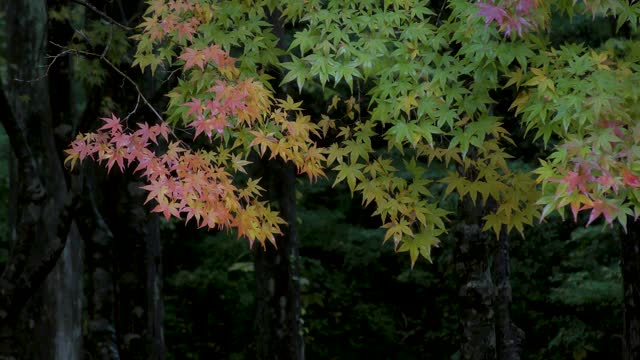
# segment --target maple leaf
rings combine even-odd
[[[195,66],[199,67],[203,71],[206,64],[205,56],[202,51],[194,48],[187,47],[183,49],[183,53],[177,58],[184,60],[185,64],[184,66],[187,70]]]
[[[228,58],[229,58],[228,53],[223,50],[217,45],[214,44],[204,49],[202,53],[204,57],[207,61],[211,61],[215,63],[220,67],[228,66],[229,61]]]
[[[576,188],[582,192],[587,193],[586,183],[591,179],[585,172],[580,169],[577,171],[569,171],[567,175],[560,180],[560,182],[568,184],[567,194],[570,195]]]
[[[215,85],[208,89],[208,92],[219,93],[224,93],[227,88],[227,84],[224,81],[220,80],[216,80],[216,85]]]
[[[100,128],[97,130],[109,130],[110,134],[114,134],[122,131],[122,126],[120,123],[120,119],[118,118],[113,114],[112,113],[111,118],[101,118],[106,124],[104,125]]]
[[[421,255],[430,262],[432,262],[431,255],[431,248],[439,246],[440,240],[436,237],[443,232],[442,230],[426,229],[412,237],[404,237],[402,245],[398,248],[397,252],[404,252],[408,251],[411,259],[411,267],[413,268],[419,255]]]
[[[196,114],[196,117],[202,115],[203,109],[202,103],[200,99],[196,98],[192,98],[192,101],[184,103],[184,105],[188,107],[189,109],[187,113],[189,115]]]
[[[106,156],[107,162],[107,173],[109,173],[112,168],[114,164],[117,164],[121,172],[124,172],[124,149],[120,148],[110,152],[110,153],[107,158]]]
[[[486,25],[487,25],[494,21],[494,20],[500,25],[504,24],[504,20],[509,16],[506,11],[500,7],[492,3],[478,3],[477,5],[480,9],[476,14],[476,16],[483,17]]]
[[[158,125],[154,125],[150,130],[157,134],[162,136],[165,140],[166,141],[168,141],[168,137],[172,132],[171,128],[170,127],[167,123],[163,122],[162,122]]]
[[[143,145],[147,143],[150,140],[156,144],[157,144],[156,136],[150,129],[149,125],[145,122],[146,123],[138,123],[138,125],[139,129],[132,135],[139,137],[140,138]]]
[[[76,150],[72,148],[73,149],[68,149],[63,151],[69,155],[64,159],[64,164],[68,163],[66,162],[71,162],[70,167],[71,170],[73,170],[76,163],[79,159],[79,154]]]
[[[224,128],[230,125],[226,120],[226,116],[220,114],[206,119],[202,117],[188,125],[195,128],[194,140],[199,134],[204,133],[211,140],[213,133],[214,129],[218,134],[222,134],[224,132]]]
[[[640,177],[639,177],[629,170],[629,169],[625,168],[623,171],[623,180],[625,184],[631,187],[636,188],[640,187]]]
[[[620,207],[612,202],[607,201],[598,199],[593,201],[592,203],[584,206],[583,209],[592,209],[591,213],[587,222],[587,225],[589,225],[602,214],[604,216],[607,223],[612,224],[614,216]]]
[[[169,189],[166,185],[166,178],[163,178],[159,180],[152,180],[150,184],[140,187],[143,189],[149,191],[149,193],[146,200],[145,199],[145,204],[149,202],[150,200],[155,199],[162,199],[167,193]]]
[[[505,36],[510,36],[512,31],[516,31],[519,36],[522,36],[523,31],[527,31],[533,28],[533,26],[525,17],[519,16],[507,16],[505,21],[501,24],[501,29],[503,29],[505,33]]]
[[[176,29],[178,33],[178,40],[185,38],[189,40],[189,41],[193,41],[193,35],[195,34],[196,30],[199,25],[199,20],[195,18],[191,18],[190,20],[182,23],[176,26]]]
[[[180,218],[179,206],[180,205],[176,202],[161,201],[151,212],[157,212],[162,213],[166,220],[169,220],[171,216],[178,218]]]
[[[596,178],[596,182],[601,185],[602,185],[602,189],[603,191],[607,191],[612,188],[617,194],[618,190],[618,182],[614,177],[607,173],[604,174]]]
[[[538,0],[518,0],[516,6],[516,13],[520,15],[529,14],[531,14],[532,10],[537,7],[538,3],[537,5]]]

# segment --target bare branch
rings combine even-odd
[[[91,10],[110,23],[111,23],[121,28],[126,31],[133,31],[134,29],[118,22],[94,6],[83,0],[72,0],[72,1],[85,7]]]
[[[70,49],[66,49],[60,53],[53,56],[48,55],[47,58],[52,58],[51,62],[46,66],[46,69],[44,73],[40,76],[36,78],[32,79],[27,79],[29,80],[15,78],[12,80],[19,82],[27,82],[25,83],[35,82],[39,81],[47,77],[51,68],[57,60],[58,58],[63,56],[73,51]]]
[[[70,49],[58,44],[51,42],[54,45],[58,47],[67,51],[90,56],[94,56],[99,58],[106,63],[115,71],[119,74],[134,87],[139,96],[147,106],[155,115],[160,121],[164,121],[162,117],[143,94],[139,87],[137,83],[121,70],[118,67],[105,57],[100,54],[95,53],[77,49]]]

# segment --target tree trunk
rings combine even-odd
[[[456,243],[455,256],[456,270],[460,277],[461,287],[459,291],[460,307],[460,318],[463,336],[461,348],[461,358],[467,360],[488,360],[496,359],[496,340],[494,310],[495,288],[491,278],[490,259],[492,250],[486,234],[481,231],[480,222],[483,207],[474,205],[468,195],[462,201],[463,222],[456,227]]]
[[[257,288],[256,295],[257,308],[256,321],[257,338],[256,343],[256,358],[263,360],[291,360],[304,359],[304,347],[300,314],[300,299],[298,259],[298,242],[296,222],[295,195],[295,170],[292,164],[283,164],[279,161],[269,161],[266,165],[266,172],[265,176],[271,196],[276,199],[280,209],[281,215],[288,224],[283,230],[284,235],[276,237],[277,249],[268,243],[264,249],[259,247],[255,250],[255,272]]]
[[[510,282],[509,236],[505,226],[503,226],[499,235],[494,262],[494,277],[496,285],[497,294],[496,299],[496,324],[497,354],[499,360],[520,360],[521,345],[525,333],[511,321],[510,313],[512,300],[512,290]]]
[[[114,271],[115,291],[115,320],[121,359],[129,360],[165,359],[166,355],[162,326],[163,320],[163,306],[161,292],[162,283],[159,222],[157,215],[150,213],[143,206],[146,193],[141,189],[142,183],[130,181],[125,177],[112,176],[109,177],[110,189],[108,196],[110,212],[109,220],[115,241]]]
[[[12,246],[10,258],[0,280],[0,331],[3,340],[0,346],[0,356],[30,359],[80,359],[82,355],[81,317],[82,297],[82,257],[81,242],[76,229],[71,224],[71,209],[75,199],[67,190],[63,169],[56,150],[47,80],[45,73],[45,52],[47,41],[47,9],[45,1],[32,0],[2,2],[5,19],[7,73],[2,104],[2,122],[9,137],[13,153],[16,158],[12,192],[16,193],[10,208],[14,211],[12,230]],[[29,299],[32,300],[28,309],[23,308]]]
[[[628,234],[621,233],[621,269],[622,273],[624,294],[623,303],[623,322],[624,320],[622,360],[633,360],[640,359],[640,224],[632,219],[628,220]]]

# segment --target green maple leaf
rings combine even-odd
[[[432,262],[431,255],[431,248],[439,245],[440,241],[437,236],[441,234],[442,230],[425,229],[425,230],[417,234],[415,234],[413,238],[409,237],[404,237],[402,245],[398,248],[398,252],[409,252],[412,269],[420,255],[426,259],[431,263]]]
[[[334,168],[334,170],[338,171],[335,182],[334,181],[334,186],[340,182],[346,179],[351,192],[353,193],[355,191],[357,180],[365,181],[365,177],[360,169],[364,168],[364,164],[351,164],[341,163]]]

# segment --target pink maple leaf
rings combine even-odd
[[[613,220],[614,214],[618,211],[618,207],[614,205],[603,200],[594,200],[591,205],[585,205],[584,209],[592,208],[592,210],[589,218],[587,224],[588,225],[590,224],[601,215],[604,216],[607,223],[611,224]]]
[[[223,93],[227,87],[226,83],[225,82],[221,80],[217,80],[215,85],[209,89],[208,88],[208,92]]]
[[[97,130],[109,130],[111,134],[114,134],[122,131],[122,126],[120,123],[120,119],[118,118],[113,114],[112,114],[111,118],[101,118],[106,124],[104,125],[100,128]]]
[[[218,114],[206,119],[202,117],[188,125],[195,128],[195,132],[194,139],[201,133],[205,133],[209,139],[211,139],[213,131],[214,130],[221,134],[223,133],[225,127],[229,126],[229,125],[224,114]]]
[[[623,180],[625,184],[631,187],[637,188],[640,187],[640,178],[628,169],[625,168],[623,171]]]
[[[164,141],[168,141],[168,137],[172,132],[170,126],[166,123],[165,122],[161,122],[160,124],[152,126],[150,130],[156,134],[160,135],[166,140]]]
[[[537,7],[537,0],[520,0],[516,5],[516,13],[519,15],[531,14],[532,10]]]
[[[205,54],[200,50],[187,47],[179,57],[181,59],[185,61],[185,66],[184,64],[185,69],[189,69],[197,65],[203,71],[206,64]]]
[[[617,194],[618,190],[618,181],[613,177],[609,174],[606,174],[599,176],[596,180],[597,183],[603,186],[603,191],[608,191],[609,189],[613,189]]]
[[[500,28],[504,28],[505,37],[510,36],[513,31],[517,32],[518,36],[522,36],[523,31],[527,31],[534,27],[529,22],[525,17],[517,16],[507,16],[506,19]]]
[[[157,206],[153,209],[152,208],[152,212],[157,212],[162,213],[166,220],[169,220],[171,216],[178,218],[180,218],[179,204],[173,201],[169,202],[165,200],[160,202],[159,202]]]
[[[184,105],[188,107],[189,109],[187,113],[189,115],[196,114],[196,116],[201,116],[202,114],[203,108],[201,100],[197,98],[192,98],[192,101],[188,102],[187,101]]]
[[[585,185],[589,179],[582,171],[578,170],[579,171],[570,171],[565,177],[560,180],[561,183],[567,183],[568,187],[567,194],[569,195],[577,188],[584,193],[588,193]]]
[[[476,15],[484,18],[486,26],[495,20],[500,26],[504,23],[504,19],[508,16],[506,11],[502,8],[492,3],[478,3],[477,5],[480,9]]]
[[[222,107],[219,101],[210,99],[206,101],[206,109],[209,110],[209,114],[212,116],[216,115],[222,112]]]

